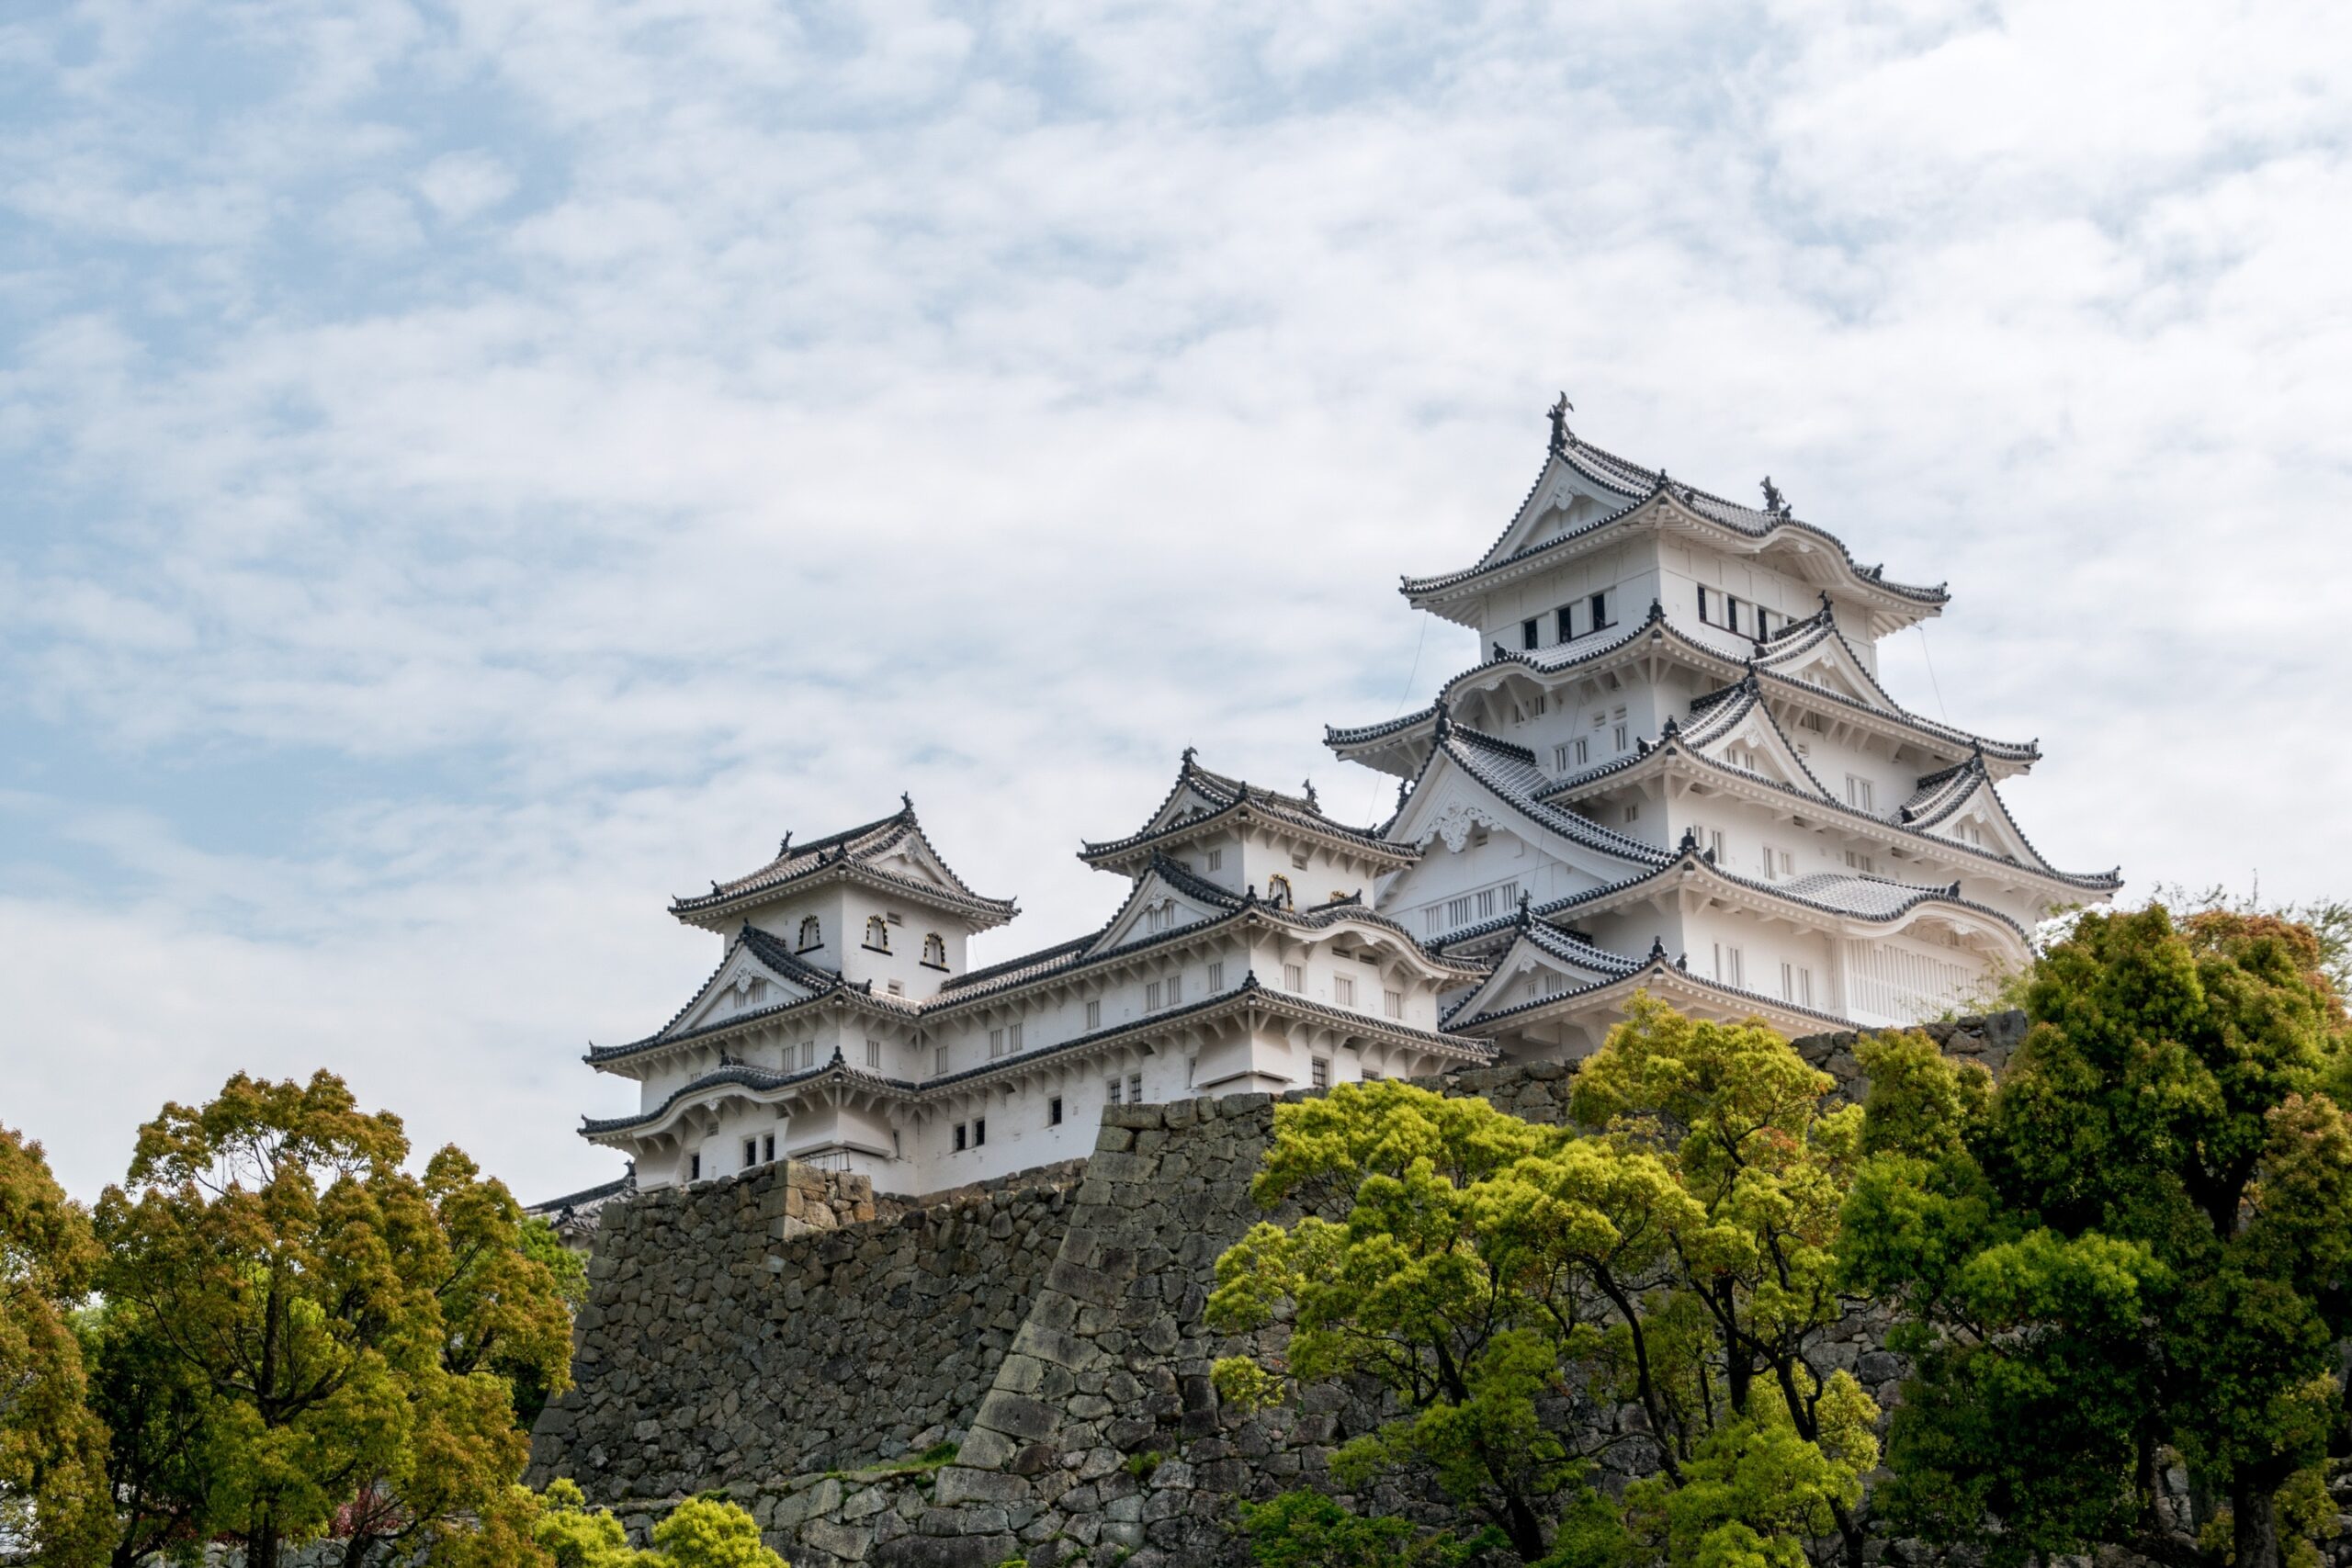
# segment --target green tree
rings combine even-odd
[[[197,1110],[172,1104],[141,1131],[126,1189],[108,1189],[96,1212],[106,1259],[105,1382],[131,1430],[156,1445],[116,1455],[117,1507],[160,1531],[218,1530],[241,1538],[252,1564],[276,1564],[281,1544],[344,1528],[354,1565],[388,1544],[427,1541],[498,1500],[526,1458],[527,1436],[515,1425],[514,1379],[525,1372],[560,1387],[568,1327],[554,1276],[523,1252],[514,1201],[453,1150],[435,1156],[421,1179],[401,1170],[409,1148],[396,1116],[359,1112],[342,1081],[322,1072],[303,1085],[232,1077],[217,1099]]]
[[[212,1398],[209,1381],[150,1331],[139,1312],[104,1303],[82,1315],[81,1329],[90,1377],[89,1405],[107,1427],[106,1474],[116,1517],[112,1568],[131,1568],[158,1555],[195,1551],[213,1531]]]
[[[1334,1455],[1334,1474],[1349,1482],[1394,1464],[1425,1466],[1453,1496],[1499,1529],[1521,1558],[1532,1562],[1567,1537],[1577,1562],[1600,1565],[1625,1548],[1622,1529],[1597,1529],[1589,1470],[1611,1446],[1638,1440],[1651,1448],[1661,1473],[1631,1515],[1652,1552],[1682,1562],[1803,1524],[1842,1530],[1858,1554],[1860,1478],[1875,1461],[1875,1406],[1849,1376],[1815,1365],[1816,1340],[1840,1315],[1833,1251],[1838,1216],[1859,1145],[1860,1114],[1824,1111],[1829,1082],[1764,1026],[1696,1024],[1644,998],[1578,1077],[1577,1111],[1599,1134],[1535,1127],[1487,1104],[1394,1083],[1351,1086],[1276,1111],[1274,1142],[1253,1190],[1262,1204],[1296,1201],[1308,1212],[1289,1224],[1260,1224],[1219,1261],[1209,1318],[1227,1331],[1255,1331],[1290,1314],[1286,1367],[1236,1357],[1217,1367],[1220,1390],[1243,1402],[1277,1397],[1284,1374],[1304,1382],[1368,1374],[1392,1391],[1404,1414]],[[1645,1411],[1647,1437],[1610,1432],[1577,1416],[1573,1395],[1603,1407],[1634,1401]],[[1782,1467],[1805,1491],[1768,1495],[1758,1467],[1785,1459],[1789,1443],[1813,1456],[1810,1469]],[[1667,1504],[1693,1481],[1706,1481],[1712,1503]],[[1546,1529],[1565,1507],[1576,1530]]]
[[[28,1545],[38,1561],[68,1568],[103,1562],[111,1526],[105,1502],[105,1430],[87,1407],[85,1366],[72,1316],[91,1288],[98,1256],[86,1216],[54,1182],[40,1145],[0,1127],[0,1539]]]
[[[2352,1125],[2324,1087],[2343,1070],[2347,1024],[2312,931],[2277,918],[2209,909],[2180,923],[2156,908],[2089,916],[2038,962],[2026,990],[2032,1028],[2001,1083],[1992,1090],[1914,1043],[1874,1047],[1862,1172],[1848,1206],[1843,1253],[1849,1284],[1899,1300],[1918,1372],[1892,1427],[1893,1481],[1880,1503],[1902,1529],[1981,1545],[1996,1564],[2117,1543],[2176,1563],[2228,1559],[2239,1568],[2278,1568],[2282,1496],[2307,1491],[2341,1409],[2334,1348],[2352,1328]],[[2177,1455],[2196,1482],[2201,1540],[2171,1529],[2157,1503],[2165,1451]]]

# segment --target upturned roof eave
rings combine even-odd
[[[1083,842],[1077,855],[1080,861],[1098,869],[1118,870],[1138,861],[1147,862],[1165,846],[1235,822],[1262,822],[1268,826],[1308,836],[1358,853],[1404,865],[1411,863],[1415,853],[1382,840],[1374,830],[1354,829],[1278,807],[1246,796],[1211,812],[1116,840]]]
[[[721,929],[735,916],[834,880],[856,881],[878,891],[898,893],[933,908],[963,916],[981,931],[1007,923],[1019,914],[1017,900],[987,898],[926,885],[850,860],[825,863],[789,876],[729,892],[673,899],[669,912],[682,923],[703,929]]]
[[[1752,533],[1680,502],[1679,495],[1653,492],[1582,527],[1504,557],[1446,573],[1400,579],[1400,592],[1411,605],[1458,624],[1476,626],[1476,617],[1461,605],[1501,584],[1541,572],[1600,545],[1610,534],[1629,526],[1663,527],[1668,523],[1707,529],[1747,547],[1743,553],[1759,553],[1787,537],[1802,536],[1827,547],[1826,557],[1841,568],[1836,586],[1847,595],[1879,612],[1910,622],[1940,615],[1951,597],[1944,588],[1891,581],[1859,566],[1841,540],[1820,527],[1789,519]]]

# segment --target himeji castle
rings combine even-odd
[[[1182,756],[1168,791],[1135,831],[1080,850],[1119,890],[1099,930],[1005,963],[972,968],[967,944],[1015,917],[1015,903],[967,886],[925,832],[913,805],[844,832],[781,845],[764,863],[670,908],[719,941],[718,964],[673,1018],[640,1041],[590,1050],[589,1065],[639,1084],[639,1111],[584,1123],[585,1137],[629,1156],[639,1188],[712,1179],[785,1157],[870,1175],[877,1192],[917,1196],[1088,1153],[1103,1104],[1294,1089],[1592,1051],[1640,991],[1707,1019],[1760,1017],[1786,1033],[1908,1023],[1967,1006],[2030,956],[2029,931],[2052,910],[2108,897],[2120,875],[2063,872],[2044,860],[2007,812],[1997,785],[2039,760],[2037,744],[1977,736],[1908,711],[1879,682],[1879,643],[1944,609],[1945,590],[1896,581],[1791,511],[1767,479],[1761,509],[1736,503],[1592,446],[1569,431],[1562,400],[1538,479],[1498,537],[1470,566],[1402,582],[1408,604],[1475,634],[1480,658],[1416,714],[1325,735],[1336,756],[1400,779],[1396,813],[1377,826],[1334,821],[1314,795],[1263,789]]]

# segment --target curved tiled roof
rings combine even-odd
[[[1326,837],[1338,839],[1390,859],[1401,852],[1378,837],[1377,829],[1343,825],[1324,815],[1313,795],[1295,795],[1264,788],[1200,767],[1192,748],[1186,748],[1176,780],[1146,821],[1156,821],[1188,788],[1211,804],[1209,811],[1155,829],[1148,826],[1120,840],[1083,842],[1079,857],[1090,863],[1127,856],[1136,850],[1247,811]]]
[[[1122,960],[1173,942],[1198,938],[1222,928],[1229,919],[1259,918],[1296,930],[1325,930],[1346,921],[1384,929],[1434,964],[1460,969],[1463,962],[1431,952],[1400,924],[1358,902],[1341,901],[1298,909],[1283,908],[1251,893],[1238,896],[1204,880],[1163,855],[1154,854],[1147,874],[1220,912],[1216,916],[1098,951],[1097,943],[1115,926],[1133,900],[1122,905],[1119,915],[1090,935],[961,977],[942,987],[939,994],[922,1007],[925,1015],[1049,977],[1058,977]]]
[[[797,846],[787,835],[774,859],[753,871],[727,882],[714,882],[710,893],[673,898],[672,912],[681,917],[706,916],[756,896],[774,894],[790,886],[829,873],[849,873],[938,906],[1001,923],[1017,912],[1014,900],[988,898],[976,893],[955,874],[923,833],[910,800],[902,795],[902,808],[892,816]],[[912,841],[918,844],[948,882],[944,887],[912,879],[873,863]]]
[[[1647,958],[1637,963],[1630,973],[1598,980],[1587,986],[1512,1004],[1464,1021],[1464,1026],[1474,1023],[1483,1025],[1573,1001],[1592,999],[1599,994],[1656,977],[1770,1010],[1825,1021],[1841,1029],[1852,1026],[1843,1016],[1774,998],[1691,973],[1681,961],[1668,962],[1661,947],[1655,945]]]
[[[1667,857],[1658,849],[1617,833],[1580,815],[1544,804],[1535,793],[1551,784],[1525,748],[1454,724],[1441,711],[1436,742],[1386,830],[1392,830],[1419,788],[1437,756],[1442,754],[1535,825],[1615,859],[1658,864]]]
[[[1833,626],[1824,628],[1819,616],[1800,625],[1814,634],[1799,644],[1767,649],[1763,659],[1747,660],[1697,638],[1667,617],[1662,604],[1654,600],[1645,618],[1622,634],[1580,649],[1573,642],[1533,650],[1504,650],[1449,679],[1436,704],[1382,724],[1347,728],[1326,726],[1325,745],[1340,750],[1413,729],[1430,721],[1440,706],[1454,704],[1463,691],[1498,671],[1513,666],[1536,677],[1551,677],[1608,658],[1652,632],[1722,669],[1744,670],[1788,694],[1838,705],[1883,723],[1907,728],[1960,750],[1982,749],[1987,756],[2029,764],[2041,757],[2037,742],[2004,741],[1973,734],[1913,713],[1878,687],[1888,706],[1880,707],[1780,672],[1770,662],[1804,652],[1828,635],[1845,640]],[[1868,672],[1847,641],[1847,650],[1866,676]]]
[[[1551,454],[1602,487],[1628,499],[1624,505],[1556,536],[1498,558],[1496,554],[1517,525],[1526,502],[1476,564],[1453,572],[1402,580],[1401,592],[1411,596],[1439,592],[1581,539],[1629,518],[1664,495],[1701,518],[1747,538],[1763,541],[1783,533],[1805,536],[1827,546],[1858,581],[1905,600],[1937,606],[1950,600],[1944,585],[1912,585],[1884,579],[1883,567],[1861,567],[1838,537],[1783,513],[1765,513],[1669,479],[1663,469],[1649,470],[1571,435]],[[1541,475],[1529,499],[1542,485]]]

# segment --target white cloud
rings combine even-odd
[[[10,776],[0,1009],[40,1063],[9,1105],[88,1191],[164,1093],[201,1094],[231,1066],[338,1066],[432,1136],[458,1136],[533,1190],[594,1177],[571,1117],[626,1098],[575,1063],[579,1043],[651,1028],[701,974],[706,939],[671,929],[657,900],[752,863],[777,834],[862,820],[910,787],[958,868],[1031,911],[991,952],[1066,935],[1110,901],[1068,852],[1140,818],[1182,747],[1377,816],[1394,790],[1319,753],[1319,728],[1393,712],[1424,633],[1394,595],[1395,573],[1458,565],[1492,537],[1536,466],[1544,402],[1565,382],[1592,438],[1736,494],[1770,470],[1807,514],[1899,576],[1953,580],[1951,615],[1887,651],[1905,694],[1989,734],[2042,736],[2050,761],[2015,792],[2029,831],[2060,863],[2309,895],[2345,889],[2352,750],[2312,716],[2339,637],[2352,284],[2341,265],[2347,107],[2315,74],[2342,18],[2174,6],[1629,6],[1575,17],[1497,4],[1438,23],[1415,8],[903,7],[818,26],[751,0],[345,6],[277,0],[239,8],[205,59],[108,6],[0,36],[0,67],[40,108],[0,162],[0,203],[34,241],[0,283],[0,468],[28,503],[0,549],[0,710],[67,738]],[[254,808],[176,784],[212,766],[279,773]],[[1429,631],[1415,695],[1471,657],[1458,631]]]

